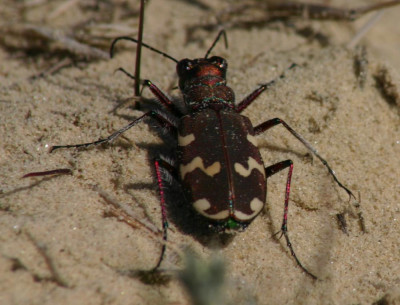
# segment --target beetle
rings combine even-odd
[[[315,279],[317,278],[301,264],[294,251],[288,235],[287,224],[290,190],[293,167],[293,161],[288,159],[266,167],[263,162],[257,143],[256,136],[277,125],[282,125],[314,155],[321,161],[335,181],[351,197],[355,198],[351,191],[340,182],[326,160],[299,134],[280,118],[273,118],[253,127],[249,118],[241,114],[261,93],[269,88],[276,80],[261,85],[236,105],[234,90],[227,85],[226,77],[228,64],[224,58],[217,56],[208,57],[213,48],[222,35],[227,36],[222,29],[203,58],[177,60],[171,56],[144,43],[143,46],[172,60],[177,64],[176,68],[179,79],[179,88],[182,94],[184,105],[183,110],[148,79],[142,83],[150,89],[162,106],[161,110],[152,110],[142,115],[108,137],[97,141],[81,144],[52,146],[51,151],[61,148],[84,147],[110,142],[127,130],[147,118],[152,118],[177,138],[176,157],[172,160],[157,158],[153,161],[158,185],[162,215],[164,237],[166,241],[168,226],[164,188],[165,179],[162,174],[168,173],[174,181],[181,184],[194,210],[207,219],[214,230],[218,232],[230,232],[243,231],[263,210],[266,200],[267,187],[266,182],[269,177],[282,170],[288,168],[288,174],[286,183],[283,219],[280,232],[285,237],[288,248],[300,268],[308,275]],[[128,40],[137,43],[136,39],[122,35],[113,41],[110,51],[112,57],[115,44],[121,40]],[[160,258],[154,271],[160,266],[165,250],[164,243]],[[121,68],[120,69],[131,77],[134,77]],[[283,73],[278,79],[284,77]]]

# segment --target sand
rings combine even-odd
[[[371,304],[383,299],[389,304],[400,304],[400,179],[399,97],[390,99],[383,91],[381,81],[391,85],[392,97],[399,93],[400,47],[398,20],[400,7],[389,10],[360,43],[366,47],[368,63],[365,84],[361,89],[354,67],[357,51],[344,47],[371,15],[351,23],[296,20],[289,26],[279,22],[258,27],[228,29],[229,49],[220,42],[212,53],[228,60],[228,83],[235,91],[237,101],[241,100],[261,83],[274,79],[295,61],[298,65],[253,103],[244,113],[255,125],[278,116],[307,139],[331,165],[340,180],[359,198],[359,209],[334,182],[317,158],[311,158],[306,149],[280,125],[257,137],[266,166],[290,158],[294,163],[289,220],[290,239],[300,260],[320,280],[313,280],[302,272],[291,256],[283,239],[275,240],[272,235],[281,228],[286,170],[268,179],[267,203],[263,212],[246,230],[225,243],[194,233],[195,226],[182,225],[183,217],[171,217],[168,248],[162,268],[170,272],[173,278],[163,285],[147,284],[130,275],[133,270],[149,270],[156,264],[161,247],[159,238],[144,228],[133,228],[113,217],[104,217],[110,206],[100,194],[106,194],[133,215],[161,229],[159,198],[150,159],[174,149],[172,145],[163,145],[162,138],[152,124],[139,124],[108,147],[97,147],[81,151],[73,149],[48,153],[50,145],[88,142],[111,134],[142,113],[126,103],[113,113],[115,107],[133,95],[132,80],[115,71],[120,65],[133,72],[134,54],[130,49],[118,50],[115,58],[66,68],[53,75],[35,79],[28,78],[44,70],[46,60],[40,57],[17,56],[3,47],[0,51],[0,304],[190,304],[189,296],[172,271],[184,268],[181,251],[188,248],[206,262],[216,253],[223,257],[226,265],[224,298],[230,303],[243,304]],[[227,7],[227,3],[206,1],[214,10],[208,11],[182,1],[152,0],[146,10],[145,41],[178,59],[202,57],[216,35],[217,30],[210,32],[199,29],[193,32],[194,39],[187,41],[186,29],[212,20],[218,8]],[[143,57],[142,77],[150,79],[172,97],[178,98],[175,63],[146,50]],[[70,167],[72,175],[20,179],[28,172]],[[305,37],[296,30],[308,27],[330,39],[324,47],[317,40]],[[83,17],[73,7],[55,20],[54,27]],[[179,200],[168,200],[169,214],[180,214]],[[344,213],[347,224],[347,235],[340,229],[337,219],[338,213]],[[362,232],[356,213],[363,214],[366,232]],[[45,5],[36,9],[38,15],[48,13],[49,7]],[[4,2],[2,11],[10,10],[9,2]],[[151,93],[146,88],[145,96],[151,98]],[[368,1],[351,1],[356,5]],[[330,1],[341,5],[345,2]]]

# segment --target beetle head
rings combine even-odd
[[[202,58],[190,60],[191,59],[184,59],[178,62],[177,67],[177,72],[179,79],[179,87],[182,91],[185,87],[186,83],[198,79],[205,77],[218,77],[224,80],[226,79],[227,63],[225,59],[217,56],[214,56],[210,58]]]

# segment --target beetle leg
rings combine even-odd
[[[158,100],[163,105],[171,112],[178,117],[182,116],[181,112],[171,100],[171,99],[164,94],[160,89],[149,80],[144,80],[143,83],[144,85],[149,87],[149,88]]]
[[[167,235],[168,227],[168,223],[166,207],[166,203],[164,189],[163,179],[162,175],[163,173],[163,169],[167,171],[174,179],[174,180],[178,181],[178,174],[176,168],[171,164],[165,160],[160,158],[154,159],[154,164],[156,175],[159,192],[162,218],[163,234],[163,239],[164,241],[159,259],[156,265],[153,269],[155,272],[159,267],[163,259],[166,249]]]
[[[265,168],[266,178],[270,177],[280,171],[289,167],[289,170],[287,178],[285,195],[284,212],[281,230],[277,233],[281,232],[284,237],[285,237],[287,245],[293,257],[300,268],[308,275],[314,279],[318,278],[310,272],[302,265],[300,261],[297,257],[295,253],[289,238],[288,233],[287,225],[288,211],[290,191],[291,181],[293,169],[293,162],[289,159],[275,164]]]
[[[263,123],[255,127],[254,130],[255,134],[257,135],[279,124],[281,124],[296,138],[314,155],[317,157],[328,170],[329,174],[333,177],[334,181],[343,189],[344,189],[351,199],[352,196],[356,201],[356,199],[352,192],[345,186],[339,181],[335,173],[330,166],[327,161],[323,158],[321,156],[316,149],[312,147],[310,143],[303,138],[303,137],[290,127],[287,123],[282,120],[278,118],[274,118]]]
[[[240,102],[236,107],[237,112],[240,113],[250,105],[262,92],[268,89],[273,85],[279,80],[284,78],[286,70],[285,72],[275,79],[267,83],[261,85]],[[297,66],[294,62],[287,70],[289,70]]]
[[[136,125],[144,119],[148,117],[151,117],[157,120],[159,124],[168,128],[172,128],[176,129],[176,124],[165,114],[160,113],[153,111],[149,111],[140,117],[131,122],[127,125],[119,130],[115,132],[106,138],[97,140],[97,141],[87,143],[71,145],[67,145],[53,146],[50,149],[50,153],[57,149],[62,148],[72,148],[87,147],[93,145],[98,145],[104,143],[108,143],[112,141],[118,137],[124,132]]]

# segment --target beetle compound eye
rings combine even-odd
[[[190,71],[193,67],[193,65],[191,61],[187,61],[185,64],[185,66],[184,66],[186,71]]]
[[[180,60],[177,66],[177,72],[179,76],[183,75],[188,71],[189,71],[193,68],[193,64],[191,60],[187,59]]]
[[[220,62],[220,67],[221,69],[225,69],[226,71],[227,67],[227,61],[224,59],[223,58],[221,64]]]
[[[214,56],[210,58],[209,61],[213,64],[217,66],[221,66],[219,65],[221,64],[223,60],[222,58],[217,56]]]
[[[214,56],[210,58],[210,62],[214,65],[221,69],[226,69],[227,67],[227,63],[225,59],[221,57],[217,56]]]

